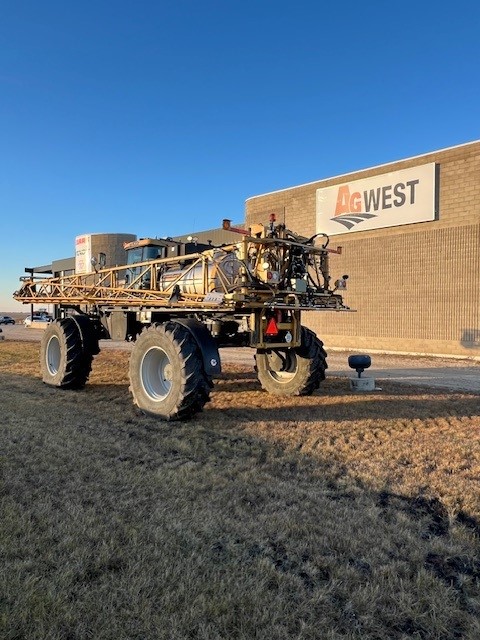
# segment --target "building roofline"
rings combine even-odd
[[[430,155],[480,143],[480,139],[468,142],[436,150],[406,158],[364,168],[351,171],[346,173],[319,179],[305,183],[284,188],[252,196],[246,199],[245,202],[258,198],[295,189],[312,185],[327,180],[334,180],[340,178],[347,177],[358,173],[367,171],[378,168],[386,167],[403,162],[423,158]]]

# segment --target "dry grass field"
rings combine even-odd
[[[480,631],[480,396],[382,384],[383,390],[366,395],[351,395],[344,380],[330,378],[313,397],[280,399],[262,392],[253,373],[237,366],[226,367],[204,412],[191,422],[163,423],[144,416],[133,407],[128,391],[126,353],[107,349],[96,358],[90,383],[84,391],[70,392],[48,388],[38,379],[38,343],[0,343],[0,555],[0,638],[7,640],[303,639],[479,639]]]

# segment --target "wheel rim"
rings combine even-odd
[[[52,336],[48,342],[46,350],[46,365],[50,375],[54,376],[58,373],[60,365],[61,359],[61,349],[59,341],[57,336]]]
[[[172,385],[172,376],[173,372],[170,360],[166,352],[162,349],[158,347],[153,347],[146,352],[142,360],[140,367],[140,376],[142,385],[145,392],[152,401],[160,401],[166,398],[170,392]]]
[[[266,361],[268,372],[271,378],[280,383],[287,383],[294,377],[297,370],[296,354],[293,350],[283,351],[276,350],[266,354]]]

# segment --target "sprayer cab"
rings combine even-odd
[[[141,272],[141,264],[153,261],[165,260],[167,261],[172,258],[187,256],[207,250],[211,246],[201,243],[193,239],[185,243],[168,238],[140,238],[142,239],[123,244],[127,255],[127,265],[130,267],[126,270],[125,283],[135,282],[138,288],[149,289],[151,278],[148,273],[139,278]]]

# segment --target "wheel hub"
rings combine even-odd
[[[273,378],[280,382],[285,382],[289,380],[294,376],[296,369],[296,358],[294,350],[289,350],[283,351],[277,350],[269,352],[267,360],[269,372],[272,378]]]
[[[50,339],[47,345],[45,353],[45,358],[46,364],[48,371],[51,376],[55,376],[58,372],[60,366],[61,360],[61,350],[59,341],[57,336],[53,335]]]
[[[146,352],[142,360],[140,373],[142,386],[146,394],[154,401],[162,401],[167,397],[171,390],[173,378],[173,369],[168,356],[164,350],[158,347],[153,347]]]

